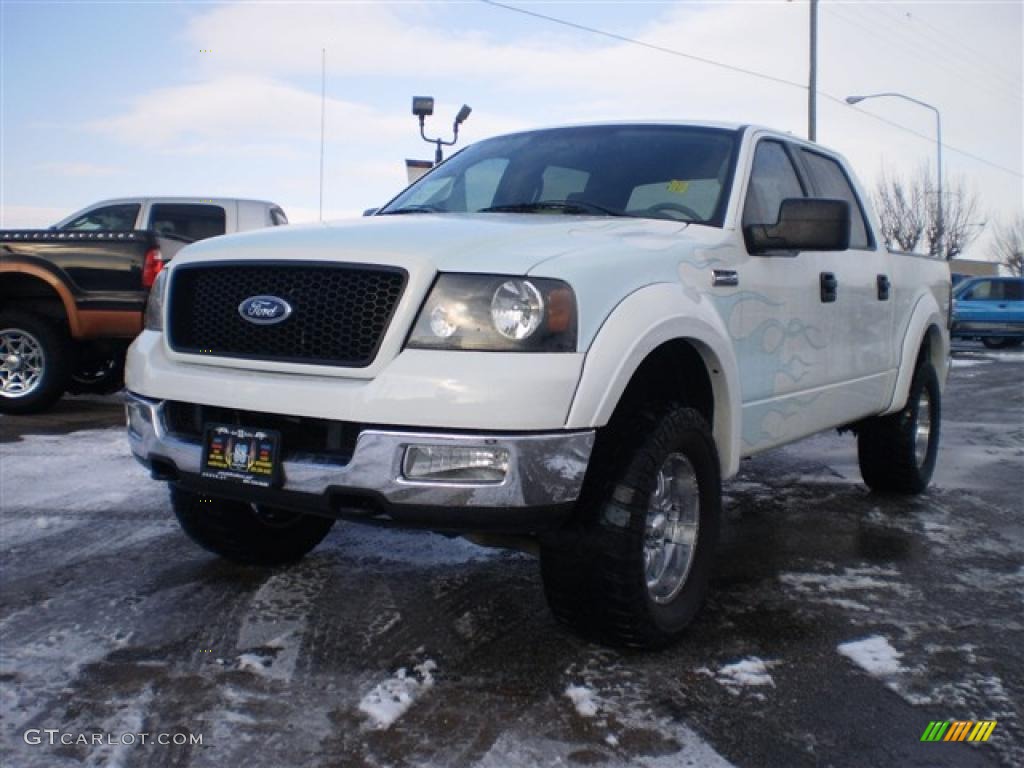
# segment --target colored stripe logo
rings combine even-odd
[[[920,742],[935,742],[940,741],[951,742],[956,741],[983,742],[988,740],[997,725],[997,721],[931,721],[921,737]]]

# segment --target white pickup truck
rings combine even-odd
[[[370,218],[321,226],[293,227],[220,238],[186,248],[162,274],[150,297],[144,331],[129,350],[127,418],[132,451],[156,479],[170,482],[173,508],[185,532],[200,545],[231,560],[267,565],[297,559],[318,545],[336,518],[418,527],[539,550],[545,592],[556,618],[600,641],[638,647],[662,646],[681,635],[704,599],[719,527],[722,479],[736,474],[740,459],[833,427],[855,431],[863,478],[874,490],[917,494],[930,482],[939,441],[940,398],[947,371],[950,277],[946,262],[886,251],[864,194],[842,157],[815,144],[754,126],[637,123],[581,126],[531,131],[480,141],[438,166]]]

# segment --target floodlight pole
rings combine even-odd
[[[818,6],[819,0],[810,0],[810,21],[809,68],[808,103],[808,139],[816,142],[816,127],[817,57],[818,37],[817,33],[818,23]]]
[[[939,110],[932,105],[901,93],[893,92],[883,92],[861,96],[850,96],[846,98],[846,102],[852,105],[867,99],[883,97],[900,98],[931,110],[935,113],[936,121],[937,147],[937,210],[936,214],[937,236],[937,246],[938,254],[947,260],[949,255],[944,252],[945,230],[943,195],[942,149],[941,117]]]
[[[457,114],[453,122],[453,139],[449,141],[445,141],[440,138],[433,139],[429,138],[425,135],[425,113],[418,113],[419,124],[421,137],[425,142],[436,144],[435,159],[435,165],[440,164],[443,160],[443,153],[442,146],[452,146],[457,143],[460,124],[466,120],[471,112],[469,105],[463,105]],[[432,109],[432,99],[431,101],[431,111]]]

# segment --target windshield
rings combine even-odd
[[[733,169],[739,133],[731,130],[669,125],[614,125],[543,130],[492,138],[468,147],[419,180],[382,209],[379,214],[456,212],[523,213],[629,216],[691,222],[721,226]]]

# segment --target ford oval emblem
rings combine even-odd
[[[284,300],[275,296],[263,295],[248,297],[238,306],[238,312],[244,320],[257,325],[269,325],[281,323],[291,315],[293,308]]]

